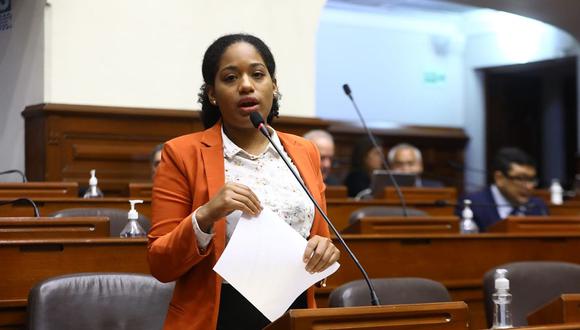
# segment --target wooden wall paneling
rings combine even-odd
[[[81,188],[88,186],[89,170],[96,169],[100,187],[107,196],[128,196],[128,182],[150,181],[149,153],[155,145],[181,135],[202,130],[199,111],[189,111],[54,104],[40,104],[27,107],[22,114],[25,119],[26,161],[26,171],[29,179],[40,181],[67,181],[78,182]],[[442,180],[447,184],[462,189],[463,176],[447,164],[448,159],[463,164],[463,152],[467,138],[462,129],[428,127],[402,126],[395,129],[374,130],[376,134],[385,140],[386,149],[398,142],[410,142],[422,149],[425,161],[426,177]],[[336,173],[343,178],[348,170],[352,148],[357,139],[366,136],[361,128],[348,123],[310,118],[284,116],[275,119],[273,126],[278,130],[300,135],[311,129],[327,129],[334,135],[337,146],[337,164]]]

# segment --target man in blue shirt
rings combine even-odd
[[[466,195],[460,199],[458,205],[462,204],[464,199],[471,199],[474,219],[482,232],[492,225],[512,215],[548,215],[548,209],[543,200],[532,196],[533,190],[537,184],[536,167],[534,160],[522,150],[515,148],[502,148],[495,156],[492,169],[493,173],[494,183],[484,190]],[[461,216],[462,207],[457,207],[456,214]]]

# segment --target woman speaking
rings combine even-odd
[[[177,281],[165,322],[164,329],[260,329],[270,322],[240,294],[212,270],[228,242],[242,213],[256,215],[264,208],[269,208],[308,241],[303,257],[305,269],[310,272],[322,271],[339,259],[339,252],[330,239],[327,225],[280,157],[264,136],[254,128],[249,118],[250,113],[259,112],[271,125],[278,112],[278,90],[275,74],[275,61],[268,47],[257,37],[244,34],[225,35],[213,42],[205,52],[202,68],[204,82],[199,93],[204,131],[182,136],[165,143],[162,156],[154,181],[152,208],[152,227],[149,234],[148,258],[152,274],[162,282]],[[320,171],[318,151],[312,143],[297,136],[276,131],[268,125],[271,138],[280,148],[322,208],[326,209],[324,193],[325,188]],[[314,293],[311,287],[297,299],[290,308],[315,308]]]

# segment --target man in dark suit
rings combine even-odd
[[[516,148],[501,148],[495,157],[492,167],[494,183],[484,190],[466,195],[460,199],[458,205],[463,203],[465,199],[471,200],[474,219],[481,231],[485,231],[490,226],[512,215],[548,215],[548,209],[544,201],[531,195],[537,183],[535,163],[531,157],[521,150]],[[462,207],[458,207],[455,211],[457,215],[461,216]]]
[[[416,185],[418,187],[443,187],[442,183],[438,181],[426,179],[421,177],[423,170],[423,166],[422,155],[419,149],[412,145],[407,143],[400,143],[390,149],[387,158],[392,171],[396,173],[413,174],[417,176]]]

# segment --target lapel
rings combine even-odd
[[[203,166],[205,177],[207,184],[208,196],[208,200],[215,196],[218,191],[225,183],[224,157],[223,154],[223,143],[221,133],[221,120],[213,126],[204,131],[201,140],[203,146],[201,149]],[[219,239],[215,240],[218,259],[225,248],[225,241],[226,229],[225,218],[218,220],[214,225],[214,232]]]
[[[299,172],[302,179],[309,190],[319,203],[319,195],[314,188],[317,188],[314,176],[312,174],[316,172],[312,168],[308,153],[305,147],[294,139],[290,139],[285,133],[276,132],[285,150],[292,160]]]

